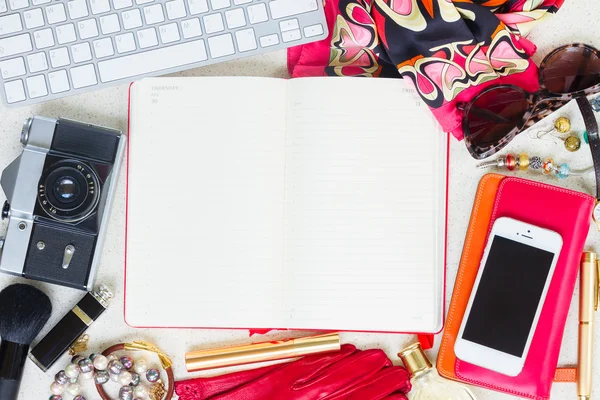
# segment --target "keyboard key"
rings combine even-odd
[[[30,10],[24,12],[23,15],[25,22],[25,24],[28,29],[32,29],[40,27],[44,25],[43,13],[41,8],[38,8]]]
[[[186,20],[181,23],[183,38],[187,39],[195,37],[202,35],[202,32],[200,22],[198,18],[194,18],[192,19]]]
[[[210,11],[209,10],[207,0],[188,0],[188,4],[191,16],[192,15],[194,15],[206,12]]]
[[[308,38],[318,36],[323,34],[324,32],[323,26],[321,24],[318,24],[310,26],[304,28],[304,36]]]
[[[1,17],[0,18],[0,35],[4,35],[22,31],[23,29],[20,16],[19,14],[13,14]]]
[[[41,97],[49,95],[48,94],[45,77],[42,74],[37,76],[31,77],[26,79],[27,86],[30,99],[31,98],[36,98]]]
[[[84,43],[79,43],[71,46],[71,52],[74,63],[78,63],[88,61],[92,59],[91,49],[89,43],[83,42]]]
[[[0,13],[9,11],[7,5],[6,0],[0,0]]]
[[[27,56],[27,63],[29,67],[30,72],[34,73],[48,69],[48,65],[45,52],[40,52],[28,55]]]
[[[250,28],[251,29],[246,29],[238,31],[235,34],[236,39],[239,51],[244,52],[258,49],[257,48],[257,44],[254,29]]]
[[[91,10],[92,14],[98,14],[111,11],[110,7],[109,0],[91,0],[90,3]]]
[[[271,34],[273,35],[269,35],[261,37],[260,40],[261,47],[265,48],[277,45],[280,43],[279,38],[277,34]]]
[[[117,14],[112,14],[104,16],[99,18],[102,34],[106,35],[120,31],[119,19]]]
[[[70,71],[73,88],[77,89],[94,85],[98,84],[95,70],[93,64],[88,64],[83,66],[72,68]]]
[[[138,41],[140,48],[146,48],[158,45],[158,41],[155,28],[149,28],[147,29],[141,30],[137,32]]]
[[[65,46],[60,48],[54,49],[49,51],[50,62],[53,68],[57,68],[69,65],[70,61],[68,50]]]
[[[141,27],[142,25],[141,15],[139,9],[131,9],[133,10],[126,11],[122,13],[122,17],[124,29],[130,29],[134,28]]]
[[[38,5],[50,3],[53,0],[32,0],[32,4],[34,5]]]
[[[173,23],[159,27],[159,31],[161,38],[162,43],[170,43],[175,42],[180,40],[180,36],[178,28],[176,23]]]
[[[207,34],[212,34],[218,32],[224,31],[225,28],[221,14],[214,14],[208,15],[203,17],[204,22],[205,30]]]
[[[132,0],[112,0],[114,9],[117,10],[124,8],[131,7],[132,5]]]
[[[245,26],[246,25],[246,21],[243,9],[239,8],[239,9],[230,10],[225,13],[225,17],[227,22],[228,29],[233,29]]]
[[[108,57],[114,55],[114,50],[111,37],[100,39],[93,42],[93,46],[95,55],[97,59]]]
[[[302,38],[301,34],[300,29],[296,29],[294,30],[293,30],[282,32],[282,38],[283,42],[287,43],[288,42],[300,40]]]
[[[318,5],[317,0],[274,0],[269,3],[271,14],[273,19],[278,19],[305,13],[318,10]]]
[[[67,91],[70,89],[70,86],[66,70],[59,70],[61,71],[50,72],[48,75],[48,80],[50,85],[50,89],[52,93],[59,93]]]
[[[0,58],[7,57],[18,54],[28,52],[32,50],[32,45],[29,33],[20,35],[2,39],[0,39]]]
[[[76,41],[76,36],[74,24],[68,24],[64,25],[56,27],[56,32],[57,40],[59,44],[71,43]]]
[[[15,103],[20,101],[24,101],[26,99],[25,92],[22,80],[15,80],[17,81],[8,82],[4,84],[4,88],[6,93],[7,103]]]
[[[33,36],[34,36],[34,40],[37,48],[41,49],[54,46],[55,43],[52,31],[53,30],[49,28],[47,28],[42,30],[36,31]]]
[[[27,0],[9,0],[11,10],[17,10],[29,7],[29,1]]]
[[[280,29],[282,32],[292,30],[299,29],[299,23],[297,19],[294,19],[290,20],[282,21],[278,24],[280,25]]]
[[[86,4],[86,0],[74,0],[68,2],[69,15],[71,19],[76,19],[85,17],[89,15],[88,9]]]
[[[234,5],[241,5],[250,3],[254,0],[234,0]]]
[[[203,39],[154,50],[98,62],[98,67],[100,78],[102,82],[109,82],[121,79],[132,78],[137,76],[161,71],[180,66],[201,62],[207,60],[206,49]]]
[[[168,18],[172,20],[173,19],[183,18],[187,15],[185,7],[183,0],[176,0],[172,1],[169,1],[165,3]]]
[[[144,15],[147,25],[150,25],[158,23],[164,22],[165,19],[161,4],[158,4],[150,6],[144,8]]]
[[[48,24],[51,24],[63,22],[67,20],[65,9],[64,5],[60,3],[45,7]]]
[[[226,34],[218,36],[209,38],[208,45],[210,52],[211,58],[218,58],[233,55],[235,52],[232,36],[231,34]]]
[[[155,0],[136,0],[136,4],[140,5],[150,3],[154,1]]]
[[[251,24],[255,24],[267,21],[268,17],[266,6],[265,4],[257,4],[248,7],[247,9],[249,21]]]
[[[95,19],[87,19],[89,20],[84,20],[77,23],[80,38],[83,40],[98,36],[99,34],[97,24]]]
[[[130,51],[134,51],[136,48],[135,41],[133,33],[129,32],[128,33],[116,36],[115,39],[117,50],[118,53],[122,54]]]
[[[0,69],[3,79],[7,80],[18,76],[24,75],[26,72],[24,61],[22,57],[18,57],[13,59],[0,62]]]
[[[230,0],[211,0],[211,5],[213,10],[217,10],[229,7],[231,6]]]

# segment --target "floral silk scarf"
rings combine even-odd
[[[565,0],[326,0],[325,6],[330,34],[327,40],[293,48],[288,51],[288,67],[292,77],[326,76],[402,77],[411,81],[418,92],[445,130],[459,139],[463,137],[461,125],[462,112],[456,108],[457,103],[469,101],[489,85],[512,84],[531,92],[538,89],[537,68],[530,58],[536,47],[525,38],[535,24],[548,15],[557,11]]]

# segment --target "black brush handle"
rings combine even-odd
[[[5,400],[16,400],[18,395],[23,372],[24,365],[27,358],[29,347],[30,346],[7,341],[0,342],[0,399]]]

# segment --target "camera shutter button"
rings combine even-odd
[[[63,270],[68,268],[70,264],[75,251],[75,247],[72,245],[68,245],[65,247],[62,265]]]

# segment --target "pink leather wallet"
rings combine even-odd
[[[562,236],[563,245],[553,277],[523,370],[517,377],[511,377],[473,365],[457,359],[455,365],[455,374],[457,379],[472,384],[526,398],[545,400],[549,398],[552,383],[557,365],[567,315],[571,304],[581,256],[589,229],[591,213],[596,200],[591,196],[581,193],[524,179],[507,177],[499,185],[491,218],[490,228],[498,217],[509,217],[558,232]]]

